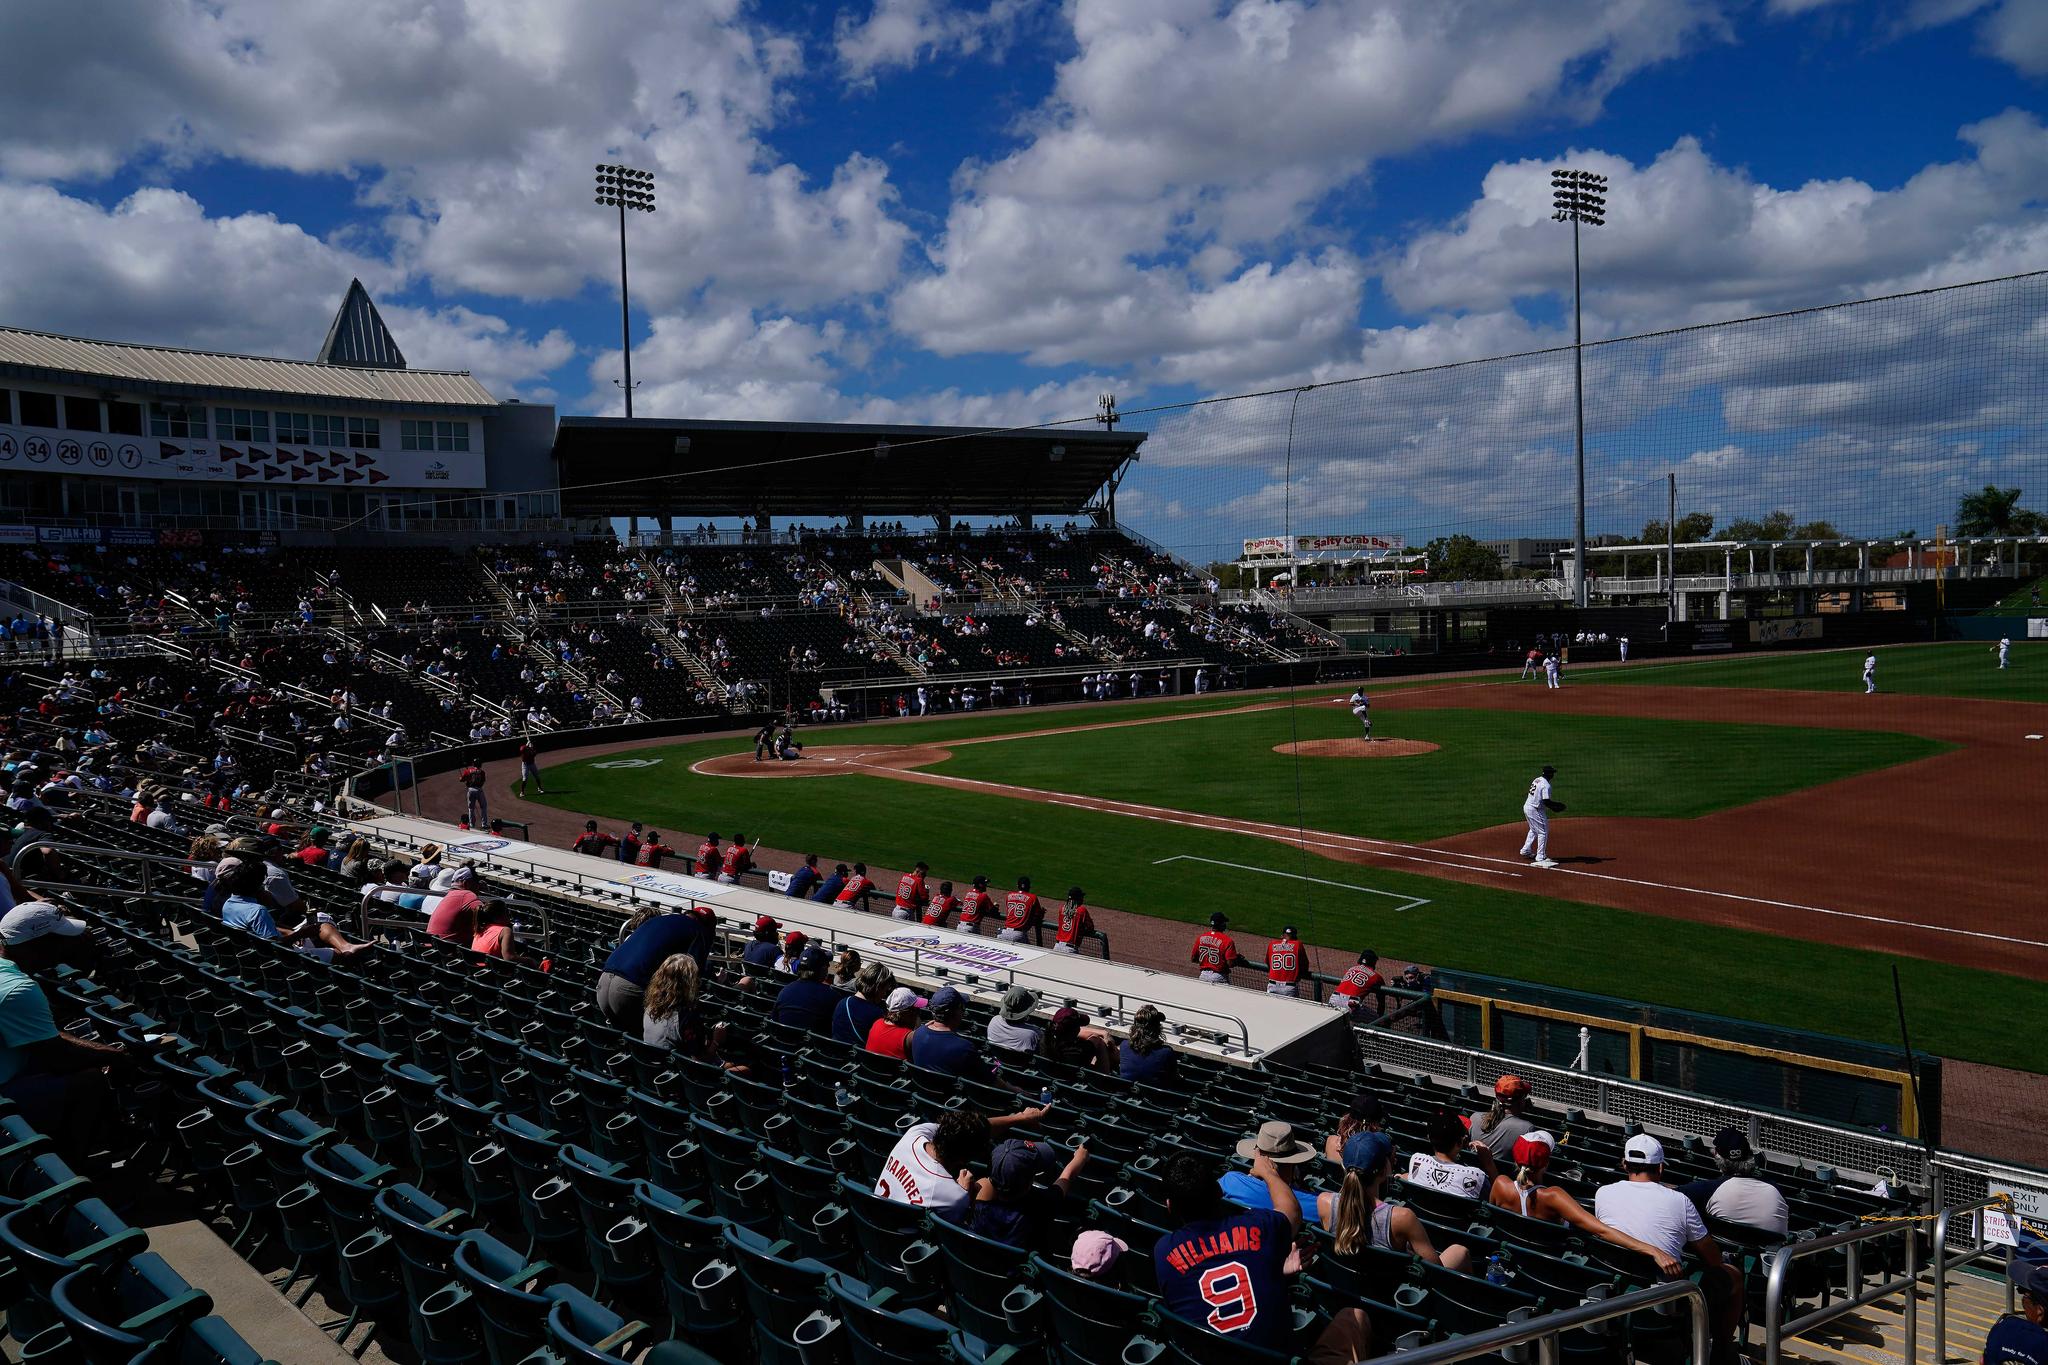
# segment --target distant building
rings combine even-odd
[[[1568,538],[1530,538],[1524,537],[1481,542],[1483,547],[1495,554],[1505,568],[1536,569],[1550,569],[1553,565],[1552,556],[1560,552],[1571,550],[1573,542]]]

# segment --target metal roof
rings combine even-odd
[[[1022,430],[882,425],[566,417],[557,426],[555,451],[564,515],[645,515],[666,511],[685,516],[837,516],[856,511],[869,516],[924,516],[943,511],[956,516],[1076,515],[1135,458],[1146,432],[1057,427]]]
[[[364,368],[406,369],[404,356],[359,279],[352,279],[322,344],[319,360],[326,364]]]
[[[232,392],[256,395],[287,395],[383,405],[414,404],[447,407],[496,407],[498,401],[466,371],[377,369],[85,339],[12,328],[0,328],[0,374],[59,383],[106,380],[164,393]]]

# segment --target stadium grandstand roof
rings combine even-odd
[[[106,380],[146,391],[169,394],[231,392],[383,404],[416,404],[443,407],[497,407],[497,400],[467,372],[377,368],[191,350],[89,339],[0,327],[0,376],[25,377],[52,383],[77,382],[80,377]]]
[[[962,517],[1075,516],[1136,457],[1147,433],[1062,428],[1021,430],[883,425],[566,417],[558,425],[555,450],[565,516],[628,516],[670,511],[681,515],[810,517],[858,512],[867,516],[922,516],[940,512]]]

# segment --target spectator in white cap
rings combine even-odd
[[[34,1128],[50,1137],[66,1155],[100,1151],[113,1124],[112,1099],[105,1068],[128,1061],[128,1050],[74,1036],[57,1029],[46,992],[32,975],[68,960],[84,943],[87,926],[50,903],[33,901],[15,906],[0,917],[0,1095],[14,1102]]]
[[[1646,1244],[1674,1261],[1690,1250],[1705,1268],[1698,1281],[1707,1299],[1713,1324],[1715,1365],[1732,1358],[1733,1336],[1743,1302],[1743,1275],[1739,1267],[1726,1263],[1715,1240],[1709,1235],[1699,1211],[1683,1193],[1662,1183],[1664,1152],[1658,1139],[1640,1132],[1625,1141],[1621,1179],[1597,1190],[1593,1214],[1604,1225]]]
[[[1515,1141],[1511,1153],[1515,1174],[1502,1173],[1491,1183],[1490,1202],[1495,1206],[1542,1222],[1559,1223],[1656,1260],[1660,1273],[1674,1278],[1681,1270],[1679,1259],[1656,1247],[1603,1224],[1584,1209],[1569,1191],[1543,1182],[1556,1142],[1555,1136],[1541,1129],[1529,1131]]]

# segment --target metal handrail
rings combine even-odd
[[[163,899],[197,903],[194,897],[163,894],[153,888],[149,870],[152,865],[171,865],[179,868],[182,879],[193,880],[188,873],[193,861],[188,855],[155,854],[97,845],[23,838],[7,859],[9,868],[18,869],[23,859],[33,850],[45,849],[61,853],[91,854],[97,857],[140,864],[142,873],[140,887],[96,885],[54,882],[42,879],[25,879],[27,884],[45,889],[93,894],[120,893],[159,897]]]
[[[1933,1333],[1937,1354],[1936,1365],[1946,1362],[1947,1322],[1946,1284],[1948,1271],[1972,1264],[1991,1254],[1995,1244],[1985,1243],[1965,1254],[1952,1260],[1947,1257],[1947,1240],[1954,1215],[1975,1213],[1990,1207],[2012,1208],[2010,1195],[1991,1195],[1972,1204],[1943,1207],[1936,1220],[1929,1268],[1933,1278]],[[2004,1278],[2007,1313],[2014,1311],[2014,1286],[2009,1276]]]
[[[1704,1293],[1695,1282],[1683,1278],[1607,1299],[1588,1301],[1568,1309],[1448,1339],[1398,1354],[1401,1365],[1452,1365],[1460,1361],[1489,1356],[1533,1342],[1538,1344],[1538,1365],[1554,1365],[1558,1358],[1557,1338],[1564,1333],[1646,1311],[1661,1310],[1682,1301],[1690,1314],[1692,1362],[1701,1365],[1710,1358],[1709,1314]]]
[[[1768,1254],[1769,1267],[1765,1301],[1765,1365],[1780,1365],[1784,1342],[1890,1296],[1904,1291],[1905,1365],[1917,1365],[1917,1291],[1920,1278],[1915,1237],[1918,1221],[1868,1224],[1810,1240],[1790,1243]],[[1846,1298],[1821,1306],[1791,1321],[1781,1321],[1790,1268],[1795,1260],[1838,1248],[1846,1248]],[[1865,1243],[1891,1237],[1902,1237],[1905,1251],[1905,1273],[1863,1290],[1861,1250]]]

